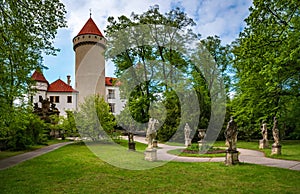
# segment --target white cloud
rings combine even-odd
[[[210,36],[217,35],[221,37],[223,43],[229,43],[235,39],[244,25],[243,20],[249,15],[248,8],[252,5],[252,0],[163,0],[106,0],[62,0],[66,7],[67,13],[67,17],[68,29],[63,31],[63,33],[58,33],[58,36],[55,40],[55,45],[63,50],[59,53],[57,57],[45,57],[45,63],[50,69],[44,73],[50,78],[50,82],[58,78],[58,76],[64,77],[72,72],[72,76],[74,76],[74,53],[72,49],[72,40],[78,33],[88,19],[90,14],[89,9],[92,9],[92,17],[103,34],[107,24],[107,17],[112,16],[117,17],[123,15],[130,16],[131,12],[142,13],[148,10],[150,6],[157,4],[160,6],[160,11],[164,13],[169,11],[176,6],[180,6],[187,13],[189,17],[193,18],[197,24],[194,29],[198,33],[202,34],[203,38]],[[114,68],[111,64],[107,66],[107,76],[113,76]],[[67,46],[71,48],[68,49],[64,48]]]

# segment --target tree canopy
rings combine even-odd
[[[164,14],[160,13],[158,6],[153,6],[147,11],[141,14],[132,13],[131,17],[121,16],[116,19],[112,17],[108,18],[109,25],[107,27],[106,34],[109,42],[107,55],[117,66],[116,74],[122,84],[120,85],[121,94],[128,99],[125,115],[128,115],[128,109],[133,119],[137,122],[144,123],[148,122],[150,116],[149,109],[153,103],[158,103],[166,109],[160,111],[165,113],[166,117],[161,128],[158,132],[158,138],[163,141],[168,141],[177,130],[179,135],[174,137],[180,139],[183,135],[182,131],[186,122],[188,122],[194,131],[200,127],[199,122],[204,127],[209,126],[210,113],[210,109],[200,108],[210,106],[211,96],[212,93],[214,101],[217,97],[216,85],[222,81],[218,75],[219,71],[223,66],[226,70],[226,64],[219,62],[219,67],[214,65],[215,61],[210,52],[214,53],[216,58],[221,61],[221,57],[224,49],[220,44],[220,39],[217,37],[209,38],[201,44],[200,39],[200,35],[194,33],[192,28],[196,23],[180,9],[176,8]],[[202,86],[201,90],[198,85]],[[212,46],[207,49],[205,47]]]
[[[233,43],[234,65],[236,72],[237,85],[236,86],[236,95],[233,104],[234,111],[240,126],[250,133],[249,135],[258,131],[262,120],[267,120],[270,124],[274,116],[278,116],[282,124],[282,130],[295,127],[295,123],[299,125],[295,110],[293,106],[299,107],[300,87],[300,38],[300,11],[299,9],[300,5],[299,1],[268,0],[264,1],[258,0],[254,0],[253,5],[250,9],[250,15],[246,20],[247,26],[240,34],[239,38]],[[291,114],[294,119],[291,123]]]
[[[30,92],[33,81],[31,77],[33,70],[45,68],[42,64],[42,53],[50,54],[54,54],[59,50],[53,47],[53,40],[59,28],[66,27],[65,14],[66,12],[63,4],[58,0],[46,0],[30,1],[22,0],[18,1],[10,0],[2,0],[0,4],[0,90],[0,127],[1,133],[0,138],[8,138],[17,133],[22,134],[24,131],[24,127],[21,122],[19,128],[23,130],[16,131],[14,125],[20,118],[17,112],[30,111],[29,109],[25,109],[26,101],[24,101]]]

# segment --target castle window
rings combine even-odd
[[[115,99],[115,90],[111,89],[108,89],[108,99]]]
[[[39,102],[42,102],[43,100],[43,98],[40,94],[39,96]]]
[[[59,103],[59,96],[50,96],[50,102],[53,103]]]
[[[115,104],[113,103],[109,103],[110,111],[113,113],[115,113]]]
[[[72,96],[67,96],[67,103],[72,103]]]

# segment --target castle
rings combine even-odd
[[[61,115],[65,116],[67,110],[78,110],[78,105],[84,102],[85,97],[95,94],[98,94],[104,97],[106,101],[109,105],[111,110],[114,114],[119,114],[126,102],[125,100],[120,98],[120,93],[118,85],[116,82],[116,78],[109,77],[105,77],[105,61],[104,54],[107,41],[91,17],[90,17],[78,34],[73,39],[73,49],[75,53],[75,90],[71,85],[71,77],[67,75],[67,83],[60,79],[57,80],[50,84],[44,76],[42,72],[37,70],[32,74],[32,79],[36,81],[35,87],[36,91],[35,95],[31,96],[31,101],[39,106],[43,99],[49,99],[51,103],[55,103]]]

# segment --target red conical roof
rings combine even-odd
[[[64,82],[60,79],[57,80],[49,85],[48,90],[46,91],[51,92],[79,92],[77,91],[72,88],[73,87],[69,85]]]
[[[88,20],[81,30],[78,34],[77,36],[87,34],[99,35],[99,36],[103,37],[102,33],[101,32],[98,28],[97,26],[92,19],[93,18],[89,18]]]
[[[36,81],[40,82],[44,82],[48,84],[48,82],[44,76],[43,73],[39,72],[41,71],[36,70],[35,71],[32,75],[31,78]]]

